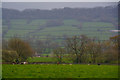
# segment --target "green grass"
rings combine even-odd
[[[57,62],[56,58],[50,57],[34,57],[32,58],[28,58],[28,62]]]
[[[50,35],[57,36],[70,35],[79,35],[80,34],[80,30],[75,27],[67,26],[58,26],[60,27],[56,27],[46,28],[38,32],[34,33],[35,36],[35,34],[38,35],[45,35],[43,36]]]
[[[46,55],[50,56],[52,54],[44,54],[46,53],[40,55],[44,56],[48,56]]]
[[[71,26],[72,25],[76,25],[80,24],[80,22],[76,20],[69,19],[67,20],[62,21],[64,22],[64,25]]]
[[[29,59],[26,61],[31,62],[53,62],[57,63],[58,62],[57,58],[53,57],[35,57],[31,58],[27,58]],[[74,62],[67,59],[68,58],[63,58],[62,61],[64,63],[72,63]],[[46,56],[46,55],[47,54],[43,55]]]
[[[13,25],[11,26],[13,30],[18,30],[16,29],[21,30],[34,30],[39,29],[39,26],[35,25],[19,25],[15,26],[17,25]]]
[[[21,30],[17,29],[19,30],[10,30],[6,33],[8,34],[4,36],[11,36],[9,37],[16,35],[25,36],[27,33],[33,31],[31,30]]]
[[[100,65],[102,66],[94,65],[83,65],[75,64],[71,65],[67,64],[66,65],[60,64],[61,65],[51,64],[46,64],[32,65],[28,64],[30,65],[11,65],[3,64],[2,69],[2,73],[3,71],[2,76],[4,78],[118,78],[118,66],[116,65]]]
[[[44,28],[46,29],[42,30],[43,32],[46,31],[44,32],[51,31],[57,31],[55,32],[60,31],[69,31],[80,30],[75,27],[69,26],[56,26],[58,27],[54,27]]]
[[[23,25],[27,23],[27,20],[25,19],[14,19],[10,20],[10,23],[15,25],[16,24],[23,24]]]
[[[84,21],[83,26],[96,27],[114,27],[112,23],[99,22],[85,22]]]
[[[32,25],[42,25],[46,24],[47,20],[48,19],[39,19],[37,20],[31,20],[33,21],[29,24]]]

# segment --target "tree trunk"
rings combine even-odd
[[[79,59],[77,55],[76,60],[77,65],[79,63]]]

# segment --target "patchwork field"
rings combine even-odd
[[[67,64],[66,65],[62,64],[59,65],[55,64],[46,64],[32,65],[28,64],[30,65],[10,65],[4,64],[2,67],[2,77],[5,78],[118,78],[118,66],[116,65],[99,65],[101,66],[95,65],[83,65],[75,64],[71,65]]]
[[[101,40],[108,40],[110,36],[114,35],[115,34],[109,31],[115,29],[116,29],[116,25],[115,27],[112,23],[98,22],[82,22],[75,20],[63,20],[63,23],[65,23],[61,26],[45,27],[44,27],[46,24],[48,20],[46,19],[33,20],[31,21],[23,19],[13,19],[15,20],[10,20],[9,24],[7,24],[3,19],[3,31],[4,37],[5,39],[9,39],[11,37],[16,35],[22,38],[25,38],[26,36],[33,37],[39,39],[45,39],[47,35],[50,35],[54,37],[62,37],[64,35],[72,36],[75,35],[82,35],[82,34],[86,35],[90,37],[95,37],[100,39]]]

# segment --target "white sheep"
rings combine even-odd
[[[88,65],[90,65],[89,63]]]
[[[27,62],[23,62],[20,64],[29,64]]]
[[[68,64],[71,65],[73,64]]]

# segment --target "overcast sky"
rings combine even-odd
[[[118,2],[120,0],[0,0],[0,1],[5,2]]]
[[[67,7],[76,8],[81,8],[85,7],[86,9],[86,7],[90,8],[95,7],[104,6],[102,7],[113,5],[117,5],[117,2],[3,2],[2,5],[3,8],[20,9],[18,10],[29,9],[46,9],[61,8]]]

